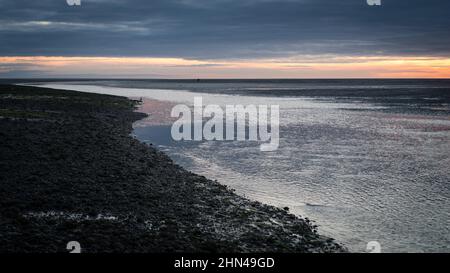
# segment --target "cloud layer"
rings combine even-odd
[[[81,0],[82,5],[78,7],[69,7],[64,0],[41,0],[37,1],[19,0],[0,0],[0,55],[7,56],[30,55],[61,56],[128,56],[173,57],[203,59],[260,58],[315,54],[370,55],[450,56],[450,0],[384,0],[381,7],[369,7],[364,0],[154,0]]]
[[[448,61],[450,56],[450,0],[382,0],[382,6],[370,6],[363,0],[81,0],[82,6],[68,6],[65,0],[0,0],[0,77],[82,76],[95,74],[100,77],[107,75],[145,77],[185,77],[191,74],[208,77],[335,77],[420,76],[449,77]],[[54,56],[64,57],[55,67]],[[90,57],[78,63],[72,57]],[[33,57],[27,59],[1,58],[6,57]],[[391,60],[407,60],[396,64]],[[96,57],[111,57],[108,61]]]

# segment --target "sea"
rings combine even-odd
[[[283,208],[288,207],[290,212],[315,221],[320,233],[333,238],[353,252],[365,252],[368,243],[374,241],[380,243],[382,252],[450,252],[450,80],[385,80],[381,79],[321,80],[133,80],[48,80],[29,84],[54,88],[126,96],[144,101],[140,110],[149,113],[149,118],[135,123],[133,136],[144,142],[151,143],[169,155],[178,164],[191,171],[226,185],[247,198]],[[278,105],[280,110],[279,132],[279,149],[269,152],[259,150],[260,143],[256,141],[175,141],[170,134],[174,119],[170,115],[171,109],[178,104],[192,105],[195,97],[202,97],[204,105]]]

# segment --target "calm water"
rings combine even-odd
[[[137,123],[134,133],[140,140],[154,143],[169,154],[180,164],[193,171],[230,186],[249,198],[279,206],[288,206],[292,212],[316,220],[320,232],[333,237],[354,251],[364,251],[367,242],[375,240],[381,243],[384,252],[450,252],[450,81],[393,80],[293,80],[252,81],[94,81],[53,83],[47,86],[66,89],[149,98],[167,102],[166,108],[170,110],[174,103],[192,104],[194,96],[202,96],[205,104],[280,104],[280,148],[275,152],[259,152],[259,143],[230,141],[194,142],[174,142],[170,136],[170,119],[157,125],[148,120]],[[155,117],[150,102],[149,113]]]

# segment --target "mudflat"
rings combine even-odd
[[[249,200],[236,194],[225,186],[190,172],[177,165],[167,156],[153,147],[142,143],[130,136],[133,122],[143,118],[145,114],[135,112],[137,102],[124,97],[12,85],[0,85],[0,252],[67,252],[66,246],[69,241],[79,241],[83,252],[160,252],[345,252],[346,250],[332,239],[319,235],[314,225],[310,220],[297,217],[282,209]]]

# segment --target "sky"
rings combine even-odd
[[[69,6],[65,0],[0,0],[0,78],[450,78],[450,0],[381,0],[381,6],[369,6],[366,0],[81,0],[81,6]]]

